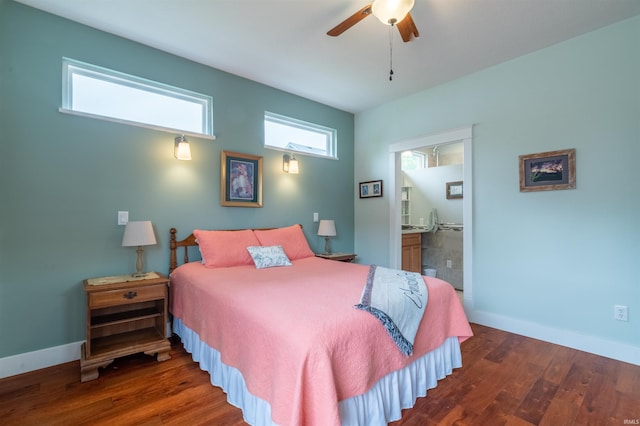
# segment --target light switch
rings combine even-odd
[[[314,212],[313,215],[313,220],[314,222],[318,222],[319,220],[319,214],[316,212]]]
[[[117,220],[118,225],[125,225],[128,223],[129,219],[128,220],[129,214],[129,212],[127,211],[118,211]]]

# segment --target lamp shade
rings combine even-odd
[[[292,174],[299,174],[299,167],[298,160],[294,157],[292,157],[289,163],[289,173]]]
[[[151,221],[131,221],[126,224],[122,244],[122,246],[139,246],[152,245],[156,244],[156,240]]]
[[[414,6],[414,0],[374,0],[372,4],[371,10],[374,16],[376,16],[384,25],[392,25],[402,21]]]
[[[320,220],[318,231],[318,235],[321,236],[336,236],[336,231],[335,224],[334,220]]]
[[[190,146],[184,135],[183,136],[175,138],[174,155],[176,159],[181,160],[186,160],[188,161],[192,159],[191,156]]]
[[[283,171],[290,174],[299,174],[299,167],[298,160],[292,155],[287,154],[283,155]]]

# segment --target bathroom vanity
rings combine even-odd
[[[408,271],[422,273],[422,231],[418,230],[411,230],[402,232],[402,269]]]

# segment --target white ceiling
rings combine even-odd
[[[411,13],[421,37],[408,43],[403,43],[397,31],[393,30],[393,81],[389,81],[389,29],[371,15],[338,37],[328,37],[326,32],[365,5],[371,0],[16,0],[23,3],[144,44],[326,104],[355,113],[460,77],[624,19],[640,13],[640,0],[417,0]]]

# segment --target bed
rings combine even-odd
[[[228,231],[197,230],[182,240],[177,240],[175,227],[170,230],[170,281],[173,330],[181,339],[185,348],[210,376],[212,384],[225,390],[229,403],[242,409],[244,420],[253,425],[383,425],[400,418],[402,409],[409,408],[455,368],[461,367],[460,343],[473,334],[454,289],[450,284],[435,278],[423,277],[428,289],[428,303],[416,334],[411,357],[402,354],[378,319],[368,313],[354,308],[360,298],[369,269],[366,265],[341,262],[316,257],[310,249],[300,226],[295,225],[284,228]],[[189,249],[197,245],[201,260],[189,261]],[[185,253],[179,266],[177,251],[182,247]]]

